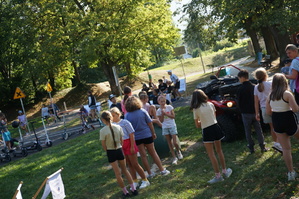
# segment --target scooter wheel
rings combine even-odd
[[[51,142],[53,141],[49,141],[45,144],[49,147],[51,147],[53,143]]]
[[[25,157],[28,155],[28,152],[26,148],[24,149],[22,149],[22,156]]]
[[[37,149],[36,147],[37,151],[41,151],[42,150],[42,146],[38,144],[37,143],[37,147],[36,145]]]
[[[66,132],[62,134],[64,135],[62,136],[64,140],[67,140],[69,136],[70,135]]]
[[[6,161],[10,162],[11,160],[11,156],[10,155],[6,155],[5,158]]]

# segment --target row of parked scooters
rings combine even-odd
[[[19,133],[20,137],[20,140],[13,138],[10,141],[12,150],[9,150],[4,141],[4,146],[0,154],[0,162],[4,161],[8,162],[11,161],[12,156],[15,157],[25,157],[27,156],[29,151],[41,151],[43,148],[39,139],[37,136],[34,126],[34,122],[30,122],[31,128],[33,131],[35,138],[34,142],[29,142],[25,143],[22,134],[21,130],[19,126],[19,122],[17,121],[13,121],[12,123],[12,127],[14,128],[18,128]],[[46,131],[46,141],[45,143],[48,147],[52,146],[52,142],[49,138]],[[45,128],[45,125],[44,120],[42,119],[43,124]]]

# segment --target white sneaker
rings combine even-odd
[[[171,174],[169,173],[171,172],[166,169],[165,169],[159,173],[164,176],[165,176],[169,174]]]
[[[135,189],[136,190],[138,188],[139,184],[138,182],[133,182]]]
[[[183,156],[181,152],[178,153],[178,158],[179,160],[183,159]]]
[[[281,153],[283,152],[282,148],[280,144],[281,143],[275,142],[274,143],[272,147],[274,149]]]
[[[291,172],[288,172],[288,181],[294,181],[295,179],[298,175],[295,171]]]
[[[218,179],[215,175],[215,177],[209,181],[208,182],[208,183],[213,184],[219,182],[224,181],[223,177],[221,175]]]
[[[151,178],[155,177],[156,174],[153,172],[147,176],[147,178]]]
[[[227,168],[226,171],[226,173],[223,173],[223,174],[225,178],[229,178],[232,173],[232,169],[231,168]]]
[[[172,164],[176,165],[178,160],[177,158],[174,158],[172,162]]]
[[[147,179],[147,181],[142,181],[142,182],[139,188],[141,189],[145,188],[150,185],[150,183]]]

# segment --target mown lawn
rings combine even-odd
[[[151,186],[139,192],[140,194],[136,198],[210,198],[233,198],[237,199],[244,198],[252,199],[265,198],[288,198],[298,195],[298,181],[287,183],[286,168],[280,154],[272,150],[261,154],[256,145],[257,152],[251,156],[247,150],[245,138],[232,143],[223,143],[223,148],[226,158],[227,166],[233,169],[233,173],[230,178],[217,184],[210,185],[206,183],[213,175],[213,170],[202,143],[191,150],[189,146],[183,145],[183,149],[184,159],[174,166],[164,160],[164,164],[172,173],[167,176],[157,176],[150,180]],[[78,137],[67,141],[37,153],[30,155],[25,158],[13,161],[6,164],[1,164],[0,171],[0,198],[7,199],[12,197],[20,181],[24,182],[22,189],[22,194],[24,199],[31,198],[35,193],[45,178],[63,166],[62,176],[65,187],[67,198],[73,199],[120,198],[121,192],[117,184],[112,170],[109,168],[105,154],[102,150],[99,140],[98,129]],[[176,109],[176,121],[181,141],[191,141],[201,143],[201,135],[199,130],[194,127],[192,115],[188,107],[181,107]],[[298,150],[298,144],[294,142],[293,147],[294,166],[298,168],[299,159]],[[269,133],[265,134],[268,147],[271,147],[271,139]],[[244,129],[240,129],[241,134]],[[38,198],[41,198],[41,192]]]

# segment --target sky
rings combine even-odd
[[[172,12],[176,11],[178,8],[182,8],[184,4],[188,4],[191,0],[173,0],[171,3],[171,8],[170,8]],[[174,16],[173,17],[174,22],[178,28],[182,30],[186,29],[186,27],[187,23],[185,22],[180,23],[179,20],[183,15],[182,13],[178,14],[180,15]]]

